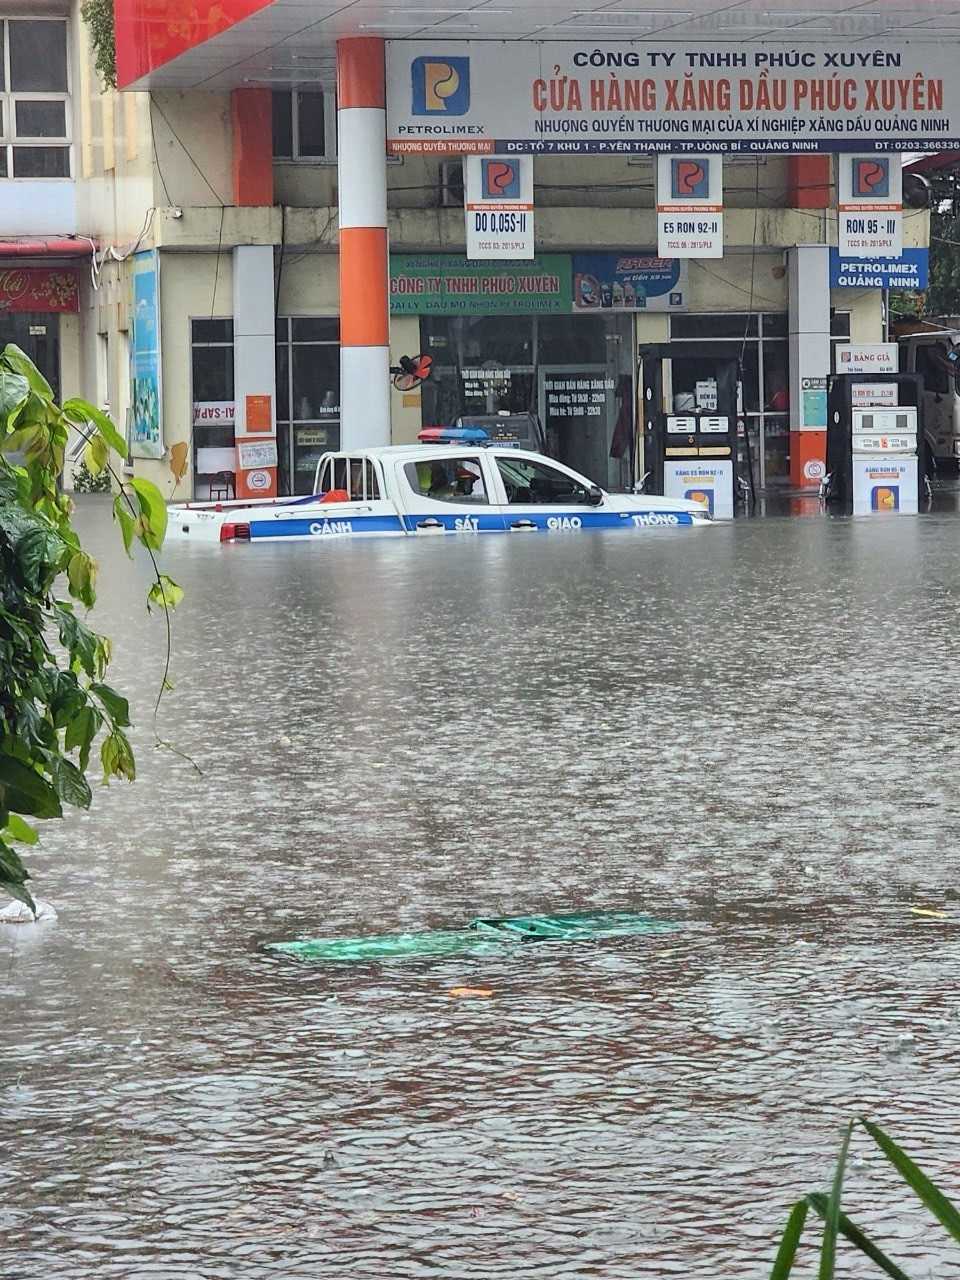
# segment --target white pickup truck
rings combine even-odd
[[[647,495],[608,493],[561,463],[532,452],[508,447],[463,447],[459,445],[407,445],[324,454],[318,465],[313,494],[307,497],[172,505],[169,509],[168,537],[197,541],[323,540],[330,537],[555,531],[576,532],[600,529],[643,530],[701,525],[711,520],[704,502]]]

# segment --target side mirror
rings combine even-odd
[[[588,505],[595,506],[601,505],[603,501],[603,492],[600,487],[596,485],[592,485],[588,491],[585,501]]]

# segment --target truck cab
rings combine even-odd
[[[901,372],[921,374],[925,383],[923,395],[925,432],[932,455],[939,465],[949,464],[960,468],[960,331],[944,329],[906,334],[899,338]]]

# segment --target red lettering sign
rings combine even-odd
[[[76,270],[67,268],[28,268],[16,266],[0,266],[0,311],[13,312],[51,312],[74,313],[79,312],[79,274]]]

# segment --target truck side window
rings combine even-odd
[[[476,458],[446,457],[406,464],[404,471],[411,488],[418,495],[439,501],[489,503],[484,483],[481,465]]]
[[[546,464],[525,459],[497,457],[497,464],[506,490],[508,502],[528,504],[586,503],[589,495],[587,488],[572,477]]]
[[[924,387],[926,391],[944,395],[949,393],[949,378],[945,365],[947,350],[942,344],[917,344],[916,369],[924,378]]]

